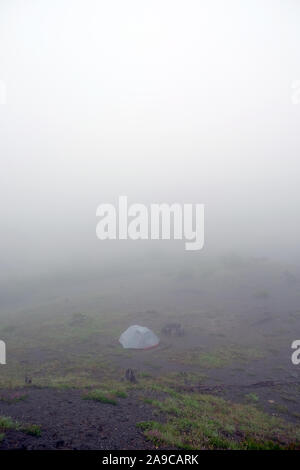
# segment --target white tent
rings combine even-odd
[[[159,339],[151,330],[146,327],[136,325],[132,325],[125,331],[120,335],[119,341],[124,348],[141,349],[146,349],[154,347],[159,344]]]

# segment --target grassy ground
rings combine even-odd
[[[300,421],[299,384],[280,388],[244,389],[243,386],[263,380],[279,380],[288,382],[294,380],[290,363],[282,352],[282,345],[289,347],[289,331],[284,334],[271,328],[254,330],[231,316],[215,318],[215,314],[205,315],[175,316],[150,312],[126,315],[110,314],[103,315],[93,311],[87,313],[64,311],[63,305],[59,304],[50,312],[46,310],[43,316],[39,310],[3,319],[0,330],[0,338],[7,343],[7,365],[1,366],[0,387],[0,404],[20,404],[27,399],[26,388],[43,387],[59,389],[76,388],[81,391],[81,399],[87,402],[97,402],[99,406],[114,405],[117,414],[120,402],[128,397],[151,406],[157,419],[137,423],[147,439],[158,446],[194,449],[204,448],[243,449],[298,448],[300,436]],[[133,323],[140,323],[153,329],[162,338],[159,348],[147,351],[125,351],[118,343],[118,338],[122,331]],[[3,440],[7,430],[12,429],[38,436],[40,432],[38,425],[26,425],[4,415],[0,420],[0,433]],[[160,332],[163,325],[173,320],[181,322],[185,330],[184,337],[163,337]],[[199,393],[199,386],[216,386],[224,384],[224,393]],[[137,383],[133,384],[124,381],[124,370],[129,367],[136,371]],[[293,313],[292,330],[300,318]],[[239,330],[236,334],[232,334],[232,325]]]
[[[166,422],[155,421],[139,423],[140,427],[144,430],[145,436],[158,445],[164,445],[187,449],[275,449],[300,446],[300,428],[296,429],[279,418],[270,416],[259,410],[255,406],[232,403],[213,395],[195,394],[182,394],[171,392],[169,397],[162,400],[156,400],[148,401],[167,417]]]

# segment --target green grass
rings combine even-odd
[[[14,420],[10,417],[4,416],[0,416],[0,429],[3,441],[3,439],[5,435],[2,431],[14,430],[22,432],[33,436],[40,437],[41,435],[41,430],[39,426],[34,424],[26,424],[18,423],[20,422]]]
[[[107,381],[104,383],[102,383],[102,387],[94,389],[88,391],[83,395],[83,399],[92,400],[108,404],[117,405],[117,401],[116,398],[127,398],[127,391],[130,387],[130,385],[125,384],[114,381]]]
[[[142,400],[145,404],[147,404],[151,405],[155,404],[155,400],[151,399],[152,398],[143,397]]]
[[[117,403],[116,399],[111,396],[107,393],[103,391],[99,390],[93,390],[83,395],[83,399],[88,400],[92,400],[106,404],[117,405]]]
[[[6,416],[0,416],[0,429],[3,430],[17,429],[19,425],[18,423],[11,418]]]
[[[211,395],[191,394],[178,394],[160,401],[152,401],[152,405],[156,406],[162,414],[162,422],[154,421],[139,423],[139,427],[143,429],[145,436],[157,445],[164,445],[186,449],[270,449],[285,448],[292,443],[297,446],[300,441],[300,428],[291,425],[280,419],[262,412],[252,405],[236,404]]]
[[[259,400],[259,398],[257,394],[253,393],[249,393],[245,395],[246,400],[250,402],[257,403]]]
[[[258,441],[254,439],[245,439],[244,443],[243,441],[243,446],[245,450],[283,450],[284,448],[283,446],[277,443],[275,443],[271,441]]]
[[[121,390],[116,390],[118,391],[112,391],[112,395],[113,394],[118,397],[121,398],[127,398],[128,394],[127,396],[127,393]]]
[[[186,385],[189,386],[198,385],[204,382],[205,376],[204,374],[196,373],[184,372],[186,373],[178,372],[172,372],[167,374],[161,375],[157,377],[148,376],[141,378],[135,386],[135,388],[140,389],[144,391],[151,391],[165,393],[171,395],[177,394],[176,390],[184,388]]]
[[[23,425],[18,429],[21,431],[26,434],[37,437],[40,437],[41,435],[41,428],[37,425],[32,424],[30,425]]]

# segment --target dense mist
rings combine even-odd
[[[103,275],[112,290],[121,272],[137,278],[141,264],[150,276],[146,282],[152,283],[164,270],[201,269],[209,256],[213,259],[232,254],[245,258],[258,257],[297,265],[299,261],[299,197],[300,106],[295,101],[300,70],[299,58],[300,38],[298,22],[300,7],[296,1],[254,1],[246,5],[237,1],[188,1],[184,9],[181,1],[125,2],[72,1],[28,2],[2,0],[0,8],[0,79],[5,88],[5,98],[0,106],[1,290],[17,294],[23,283],[44,283],[51,290],[51,279],[67,278],[70,282],[96,282]],[[99,241],[96,237],[96,207],[102,203],[117,203],[118,195],[126,195],[131,203],[205,203],[205,246],[200,252],[185,253],[182,241]]]

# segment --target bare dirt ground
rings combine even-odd
[[[27,395],[25,400],[13,404],[1,403],[0,408],[0,415],[8,416],[26,423],[33,423],[38,425],[42,431],[40,436],[27,435],[20,431],[12,430],[7,431],[5,438],[0,445],[0,449],[88,449],[102,450],[125,449],[152,449],[156,447],[150,442],[145,440],[143,434],[136,425],[137,422],[153,419],[153,411],[151,407],[143,402],[139,403],[133,395],[118,401],[118,405],[105,404],[82,399],[82,390],[64,390],[29,388],[22,391]]]

